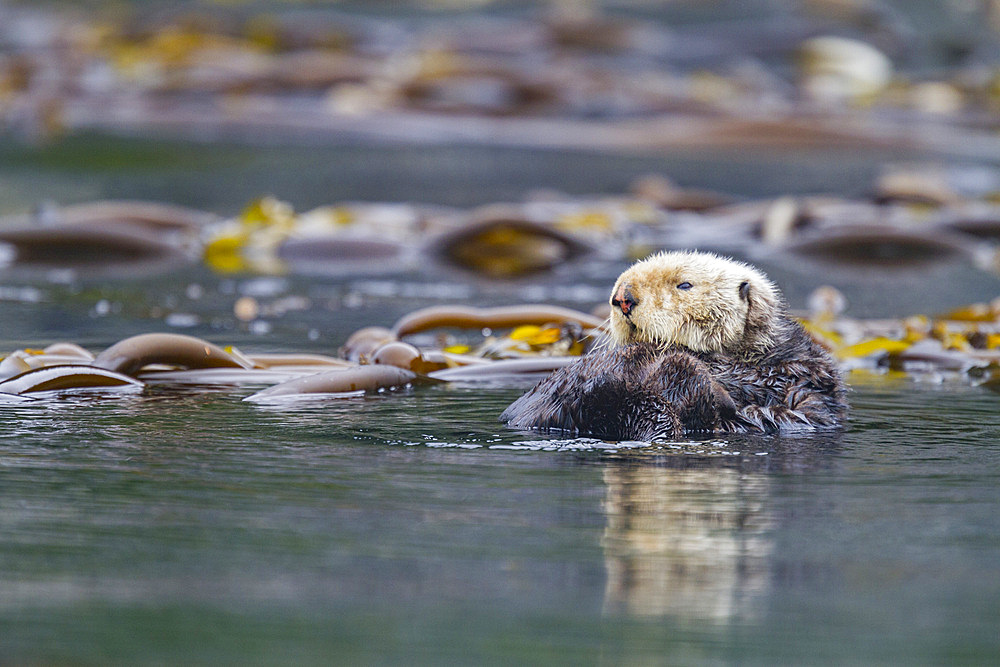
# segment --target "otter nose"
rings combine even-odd
[[[625,316],[629,316],[633,309],[638,303],[633,294],[628,284],[622,284],[611,298],[611,305],[616,308],[619,308]]]

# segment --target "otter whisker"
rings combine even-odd
[[[609,315],[595,331],[600,332],[595,335],[595,341],[591,349],[594,352],[608,349],[614,343],[610,333],[611,318]]]

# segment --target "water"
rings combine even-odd
[[[77,397],[0,407],[0,661],[14,663],[361,663],[984,664],[1000,658],[1000,494],[1000,398],[981,387],[851,375],[852,419],[843,433],[790,437],[736,437],[644,447],[552,439],[503,429],[496,417],[525,387],[425,387],[392,395],[276,407],[243,403],[255,387],[150,387],[142,395]],[[1,171],[14,186],[1,206],[13,212],[49,196],[69,202],[111,196],[150,197],[230,214],[270,185],[300,208],[353,197],[466,205],[521,197],[528,182],[578,192],[621,191],[630,178],[652,168],[683,167],[680,181],[753,195],[819,190],[859,194],[885,156],[864,155],[855,162],[781,156],[748,173],[719,156],[689,156],[670,161],[556,154],[451,148],[415,163],[413,151],[376,149],[366,155],[400,166],[399,179],[374,185],[365,180],[365,151],[275,149],[257,156],[247,148],[179,146],[161,156],[161,144],[110,142],[102,146],[118,158],[94,165],[68,158],[97,148],[86,138],[39,150],[7,147]],[[97,350],[135,332],[175,330],[254,351],[335,351],[351,331],[366,324],[388,325],[414,307],[455,300],[479,304],[520,302],[527,293],[585,309],[625,264],[610,262],[565,270],[546,282],[488,283],[448,273],[382,276],[380,280],[220,277],[198,267],[129,281],[6,279],[0,305],[3,350],[69,339]],[[879,279],[846,284],[854,315],[932,312],[997,295],[998,278],[961,265],[917,281]],[[303,296],[309,305],[255,328],[233,316],[233,301],[250,292],[262,301]],[[767,267],[799,308],[811,286],[830,277],[783,267]]]
[[[150,389],[143,396],[71,400],[8,408],[0,432],[0,646],[10,662],[293,662],[336,658],[349,662],[710,662],[757,664],[817,662],[985,663],[999,654],[996,620],[1000,611],[1000,502],[996,397],[978,389],[929,387],[882,380],[855,384],[851,425],[843,434],[782,438],[739,438],[634,449],[558,441],[502,429],[495,418],[518,388],[426,388],[388,396],[271,409],[240,402],[250,388],[221,391]]]
[[[635,178],[653,172],[666,173],[683,185],[713,188],[743,196],[772,196],[835,191],[848,197],[869,193],[880,163],[917,158],[913,151],[872,148],[821,152],[751,149],[706,151],[676,150],[666,155],[611,155],[600,152],[450,145],[438,146],[352,145],[321,137],[306,145],[249,146],[123,139],[96,135],[77,135],[38,148],[11,142],[0,142],[0,213],[22,212],[45,200],[66,204],[103,198],[148,199],[204,208],[223,215],[232,215],[264,193],[290,201],[300,211],[339,201],[415,202],[462,206],[521,200],[534,189],[554,189],[577,195],[622,194]]]

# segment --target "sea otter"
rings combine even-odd
[[[585,357],[545,378],[506,409],[500,419],[515,428],[564,431],[570,434],[616,440],[650,440],[686,435],[731,432],[767,433],[785,429],[837,427],[846,416],[845,388],[833,358],[788,314],[779,290],[762,272],[744,263],[704,252],[679,251],[658,253],[629,267],[617,280],[610,297],[611,310],[607,339]]]

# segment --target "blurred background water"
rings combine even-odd
[[[341,401],[264,407],[239,400],[258,387],[152,386],[138,396],[69,398],[0,408],[0,662],[24,663],[350,663],[989,664],[1000,658],[1000,495],[1000,416],[996,393],[967,383],[852,373],[852,420],[844,432],[809,436],[737,437],[646,446],[556,439],[501,428],[497,416],[526,386],[451,385]],[[650,153],[297,137],[207,138],[83,130],[40,139],[11,132],[0,143],[0,213],[23,213],[41,205],[121,198],[170,202],[230,217],[262,194],[272,194],[303,210],[337,201],[413,202],[463,207],[523,199],[531,190],[551,189],[578,196],[621,193],[643,173],[667,173],[680,184],[755,198],[823,193],[865,198],[885,163],[948,159],[905,147],[680,149]],[[220,275],[198,264],[156,274],[97,278],[57,272],[6,275],[0,287],[0,343],[5,351],[67,339],[98,350],[131,334],[172,329],[251,351],[335,351],[352,331],[367,324],[388,325],[415,307],[450,302],[489,304],[549,301],[587,310],[599,302],[627,259],[599,258],[535,278],[501,282],[431,267],[385,276]],[[797,309],[817,285],[833,282],[847,294],[850,315],[884,317],[937,312],[1000,295],[998,275],[961,262],[903,276],[831,276],[792,262],[763,263]],[[900,2],[859,3],[906,23],[911,47],[899,57],[914,71],[933,71],[966,57],[994,63],[996,3]],[[417,21],[448,14],[519,15],[539,9],[531,3],[246,3],[234,3],[237,12],[335,12]],[[801,3],[652,3],[605,2],[605,9],[677,25],[770,19],[787,9],[800,17]],[[251,323],[234,316],[233,303],[243,294],[267,303],[296,296],[303,308]],[[229,3],[87,3],[101,12],[171,13]],[[7,2],[0,10],[20,11],[35,4]],[[53,15],[79,4],[52,4]],[[970,162],[996,168],[989,156]]]

